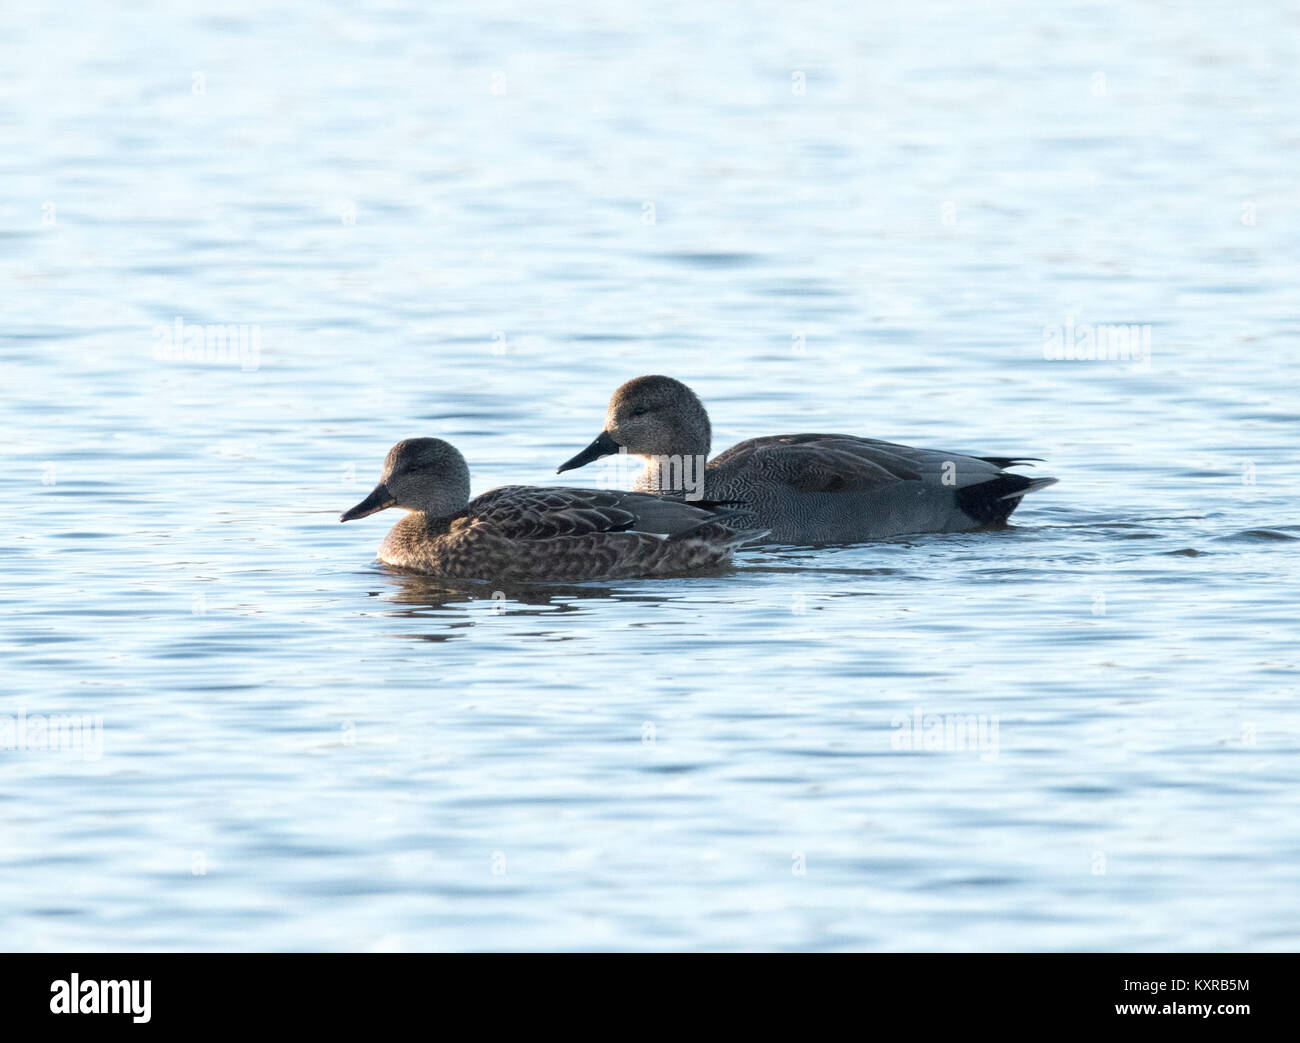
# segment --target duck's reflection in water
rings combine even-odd
[[[665,592],[655,592],[632,581],[630,588],[591,583],[584,585],[499,583],[449,579],[385,569],[381,575],[384,586],[370,594],[391,606],[384,612],[395,619],[436,621],[442,628],[435,632],[415,632],[405,629],[392,635],[400,638],[433,641],[445,641],[464,636],[461,632],[500,616],[531,616],[536,617],[583,613],[587,607],[582,602],[601,601],[664,603],[674,599]]]

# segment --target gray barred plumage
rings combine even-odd
[[[749,524],[768,531],[769,542],[796,544],[845,543],[910,533],[963,531],[1004,523],[1026,493],[1056,483],[1055,477],[1033,478],[1005,471],[1004,467],[1031,462],[1032,458],[989,457],[912,447],[846,434],[801,434],[760,437],[737,444],[705,464],[712,440],[707,410],[689,387],[671,378],[654,375],[636,378],[617,389],[610,401],[602,434],[586,449],[560,467],[560,473],[621,449],[647,459],[647,469],[636,482],[636,489],[683,495],[682,476],[692,474],[692,460],[701,463],[704,473],[691,491],[714,501],[742,501]]]

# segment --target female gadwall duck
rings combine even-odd
[[[646,458],[647,468],[634,487],[692,499],[704,496],[715,502],[741,501],[753,527],[768,530],[771,542],[794,544],[843,543],[910,533],[964,531],[1005,522],[1025,494],[1056,482],[1053,477],[1031,478],[1002,469],[1034,458],[984,457],[911,447],[849,435],[803,434],[768,436],[741,442],[705,464],[712,440],[708,414],[697,396],[682,382],[653,374],[631,380],[615,391],[608,408],[603,432],[587,448],[558,468],[559,473],[622,451]]]
[[[358,519],[395,505],[410,512],[387,534],[378,553],[381,561],[403,569],[445,577],[515,581],[580,581],[652,576],[726,565],[736,547],[762,534],[744,526],[730,524],[736,513],[707,502],[693,504],[643,493],[521,486],[504,486],[469,500],[470,474],[463,456],[447,442],[434,438],[415,438],[401,441],[388,452],[378,486],[361,502],[341,515],[340,522]]]

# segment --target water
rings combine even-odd
[[[0,17],[0,283],[3,287],[3,724],[62,714],[102,718],[101,747],[0,749],[0,944],[13,949],[1294,949],[1300,942],[1300,724],[1296,719],[1297,465],[1297,11],[1285,5],[1037,4],[789,5],[669,4],[641,13],[576,2],[542,18],[526,5],[260,5],[6,6]],[[384,571],[372,558],[392,513],[340,527],[399,437],[436,434],[465,451],[478,492],[506,482],[559,482],[552,470],[596,435],[613,387],[647,371],[686,379],[711,407],[718,450],[753,434],[834,429],[946,448],[1041,456],[1062,483],[1029,499],[1008,531],[906,538],[844,548],[753,550],[720,576],[532,590],[453,589]],[[1120,323],[1149,328],[1147,362],[1046,360],[1045,328]],[[244,363],[158,359],[176,322],[249,326]],[[903,751],[915,713],[981,720],[969,748]]]

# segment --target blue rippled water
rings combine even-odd
[[[1294,949],[1300,942],[1300,719],[1296,715],[1297,465],[1297,12],[1293,5],[1124,3],[711,4],[613,5],[236,3],[6,6],[0,12],[0,253],[4,583],[0,593],[0,942],[12,949]],[[390,514],[340,527],[399,437],[436,434],[464,450],[478,492],[506,482],[561,483],[553,469],[597,434],[613,387],[648,371],[686,379],[711,407],[717,449],[757,434],[837,429],[922,445],[1039,456],[1061,483],[1028,499],[1007,531],[902,538],[844,548],[755,548],[722,575],[493,592],[387,573],[373,558]],[[1106,324],[1137,327],[1150,350],[1135,361],[1049,358],[1052,332]],[[191,362],[166,347],[175,324],[245,326],[244,353]],[[54,740],[53,719],[87,721],[80,745]],[[933,731],[950,716],[979,723],[963,740]]]

